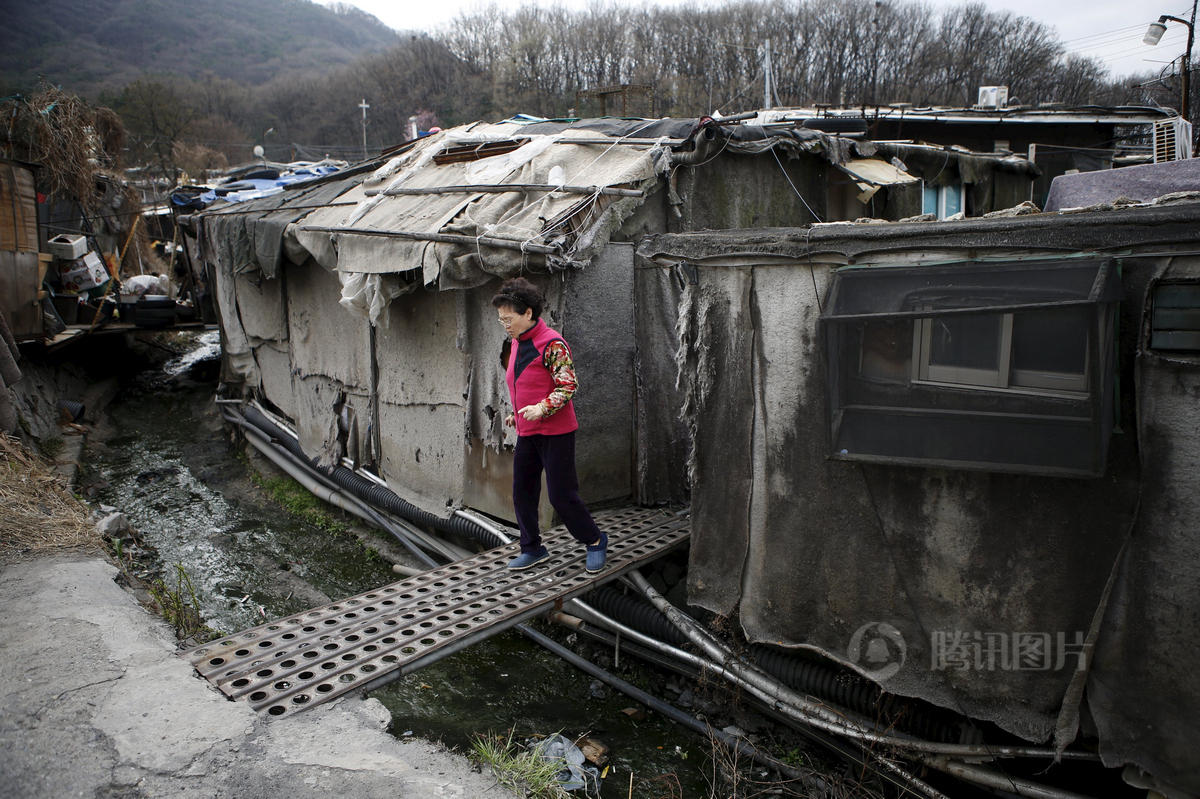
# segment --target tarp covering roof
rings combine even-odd
[[[448,288],[471,287],[495,276],[512,275],[527,265],[531,256],[553,269],[585,266],[672,164],[672,148],[687,142],[703,125],[696,120],[636,120],[532,121],[522,120],[491,124],[476,123],[448,130],[421,140],[377,169],[351,197],[359,203],[349,211],[315,212],[297,224],[294,240],[327,267],[345,273],[384,274],[419,272],[420,283]],[[836,162],[849,158],[849,143],[840,146],[821,133],[803,130],[769,133],[759,128],[732,125],[707,138],[720,143],[719,151],[760,152],[777,145],[818,152]],[[331,249],[326,241],[332,233],[337,244]]]
[[[579,258],[589,258],[587,239],[612,201],[601,189],[619,187],[640,191],[657,177],[656,159],[664,152],[661,144],[603,143],[587,131],[565,131],[553,134],[522,133],[510,125],[492,125],[479,128],[458,128],[430,138],[381,167],[364,182],[360,203],[346,213],[322,216],[321,222],[337,220],[334,224],[314,224],[317,219],[304,220],[298,233],[337,233],[337,270],[345,272],[390,273],[420,269],[427,284],[447,269],[449,281],[456,284],[479,282],[476,275],[494,270],[498,258],[505,270],[523,261],[525,253],[547,247],[546,254],[568,266],[579,248]],[[490,252],[491,258],[482,258],[479,247],[512,252]],[[513,186],[511,191],[489,191],[489,187]],[[459,240],[436,240],[439,235],[459,236]],[[370,235],[368,231],[401,235]],[[573,248],[567,237],[576,234]],[[299,235],[302,244],[311,239]]]
[[[341,278],[343,304],[378,320],[389,299],[422,285],[454,290],[477,286],[496,277],[509,277],[535,266],[552,270],[586,267],[625,220],[679,163],[700,164],[728,153],[757,154],[780,148],[791,154],[811,153],[835,165],[873,154],[871,147],[808,129],[766,129],[709,119],[638,119],[548,120],[521,118],[493,124],[472,123],[409,142],[384,162],[372,162],[369,174],[321,181],[292,186],[276,197],[242,204],[236,210],[205,213],[206,248],[226,272],[243,272],[260,263],[265,275],[272,278],[283,254],[296,263],[312,259]],[[225,219],[230,213],[246,219]]]
[[[1147,201],[1170,193],[1186,191],[1200,191],[1200,158],[1175,161],[1072,174],[1060,175],[1053,180],[1046,203],[1046,210],[1051,211],[1092,206],[1125,198],[1136,201]]]

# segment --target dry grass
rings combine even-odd
[[[0,561],[10,561],[29,555],[72,550],[100,550],[101,540],[87,507],[77,499],[50,463],[26,449],[18,439],[0,434],[0,508],[4,509],[0,516]]]
[[[0,135],[5,156],[40,165],[39,184],[51,193],[75,198],[89,211],[94,211],[99,200],[94,180],[106,169],[116,169],[125,136],[119,117],[108,108],[95,108],[71,93],[44,82],[31,97],[7,97],[0,105],[5,129]]]

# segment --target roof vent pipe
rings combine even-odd
[[[672,152],[671,159],[673,164],[696,165],[705,161],[712,155],[716,147],[716,128],[711,125],[703,125],[691,138],[693,145],[692,151],[680,152]]]

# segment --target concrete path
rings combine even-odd
[[[4,796],[20,799],[39,797],[182,797],[229,798],[345,796],[363,798],[510,797],[487,773],[475,773],[466,758],[424,741],[399,741],[385,731],[390,716],[380,702],[349,696],[304,713],[274,721],[259,717],[245,703],[227,701],[175,654],[175,639],[164,622],[144,609],[113,581],[117,569],[100,558],[81,556],[54,556],[0,567],[0,785]]]

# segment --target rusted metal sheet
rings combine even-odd
[[[506,154],[517,149],[527,142],[528,138],[518,138],[513,140],[495,141],[490,141],[477,144],[467,144],[447,148],[433,157],[434,163],[440,165],[478,160],[493,156]]]
[[[37,202],[32,171],[16,163],[0,161],[0,250],[23,252],[36,252],[38,248],[37,219]]]
[[[560,526],[543,536],[552,557],[529,570],[509,571],[506,562],[518,553],[518,544],[501,547],[423,574],[314,609],[286,617],[195,648],[184,653],[199,673],[224,693],[274,717],[289,715],[354,690],[369,690],[403,676],[554,607],[556,603],[581,594],[677,547],[688,539],[688,516],[655,509],[630,508],[596,513],[597,523],[610,535],[608,568],[595,576],[584,571],[583,547]]]

